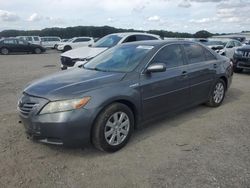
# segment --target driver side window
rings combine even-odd
[[[175,44],[171,44],[173,45],[169,45],[161,49],[156,55],[152,61],[154,63],[164,63],[166,65],[167,69],[170,68],[176,67],[184,65],[183,54],[182,50],[180,46],[181,45]]]
[[[127,38],[123,43],[132,42],[136,41],[136,37],[137,36],[133,35],[128,37]]]

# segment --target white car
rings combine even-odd
[[[71,39],[66,42],[65,42],[58,44],[57,49],[61,51],[65,51],[64,52],[69,50],[81,47],[86,46],[92,45],[94,43],[94,39],[91,37],[75,37]]]
[[[41,38],[38,36],[18,36],[15,38],[27,41],[32,44],[41,45]]]
[[[56,48],[57,45],[60,41],[61,43],[61,38],[59,37],[49,36],[45,36],[47,37],[41,37],[41,43],[43,47],[48,48]]]
[[[229,58],[229,59],[233,59],[233,56],[236,49],[242,46],[242,43],[237,40],[231,39],[224,39],[226,40],[222,40],[223,44],[224,44],[222,49],[218,50],[216,50],[216,52]]]
[[[96,56],[109,48],[110,48],[116,45],[129,42],[141,41],[146,40],[161,40],[161,38],[157,35],[150,34],[144,33],[135,33],[130,32],[126,33],[117,33],[108,35],[100,39],[95,43],[91,46],[84,47],[72,50],[66,52],[61,54],[61,69],[63,70],[71,68],[73,68],[81,66],[85,63],[90,59]]]

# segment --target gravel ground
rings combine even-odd
[[[60,70],[59,61],[59,53],[52,51],[46,54],[34,55],[14,55],[0,56],[0,97],[0,187],[49,187],[70,187],[74,188],[83,187],[178,187],[200,188],[201,187],[250,188],[250,182],[250,76],[250,72],[234,75],[233,83],[222,106],[218,108],[211,108],[201,105],[169,118],[152,123],[144,128],[135,132],[128,145],[117,153],[111,154],[99,152],[90,146],[84,149],[69,149],[36,143],[27,139],[22,124],[18,124],[19,120],[16,109],[17,98],[25,85],[30,81]]]

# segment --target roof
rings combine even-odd
[[[140,32],[125,32],[121,33],[113,33],[109,35],[117,35],[121,37],[126,37],[132,35],[145,35],[157,37],[159,38],[159,36],[157,35],[152,34],[148,33]]]
[[[181,44],[189,43],[193,43],[200,44],[200,43],[187,40],[178,40],[174,39],[176,40],[155,40],[139,41],[127,43],[121,44],[124,45],[138,45],[153,46],[162,46],[166,44],[175,43],[183,43]]]

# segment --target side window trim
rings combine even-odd
[[[141,70],[141,75],[144,75],[147,68],[148,67],[153,63],[153,60],[158,53],[159,52],[164,48],[171,45],[179,45],[181,50],[184,55],[183,63],[182,67],[183,66],[185,66],[189,65],[186,59],[185,55],[185,51],[183,47],[183,44],[179,43],[169,43],[171,44],[167,44],[159,48],[149,60]],[[180,67],[182,66],[180,66],[176,66],[178,67],[169,68],[168,70],[170,69],[174,69]]]

